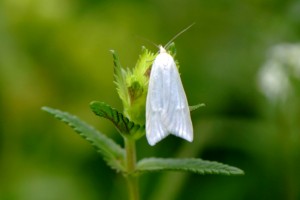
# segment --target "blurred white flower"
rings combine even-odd
[[[260,88],[262,91],[270,100],[275,101],[280,99],[281,100],[285,100],[289,92],[290,88],[290,84],[288,78],[285,73],[281,68],[282,67],[275,62],[267,62],[260,71],[259,76],[259,80]]]
[[[276,102],[280,101],[281,102],[286,100],[290,94],[291,96],[294,88],[291,83],[290,78],[292,77],[300,80],[300,44],[280,44],[273,47],[270,52],[268,60],[264,64],[259,72],[258,78],[260,90],[272,101]]]

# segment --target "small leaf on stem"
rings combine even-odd
[[[144,126],[138,125],[131,121],[127,118],[120,112],[103,102],[94,101],[90,103],[90,106],[93,112],[98,116],[103,117],[111,121],[122,135],[128,137],[126,136],[133,137],[134,139],[138,139],[145,134],[145,130]]]

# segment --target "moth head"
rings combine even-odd
[[[166,49],[161,45],[159,45],[159,52],[162,53],[167,53]]]

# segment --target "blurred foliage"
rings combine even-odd
[[[300,39],[300,2],[296,0],[252,0],[240,1],[219,0],[215,1],[201,0],[174,1],[166,0],[131,1],[63,0],[1,0],[0,6],[0,200],[56,200],[65,199],[80,200],[109,199],[122,199],[126,191],[124,180],[112,172],[88,144],[62,124],[57,122],[40,110],[40,106],[47,105],[69,111],[88,121],[116,140],[121,141],[112,125],[96,118],[88,107],[91,100],[102,100],[116,107],[121,108],[113,82],[113,64],[109,49],[115,49],[120,55],[122,66],[134,67],[142,45],[151,46],[137,36],[145,37],[156,43],[164,44],[173,36],[192,22],[196,22],[195,26],[176,40],[177,52],[181,75],[190,105],[204,102],[207,107],[192,113],[195,137],[191,144],[173,137],[169,137],[155,147],[150,147],[144,138],[138,144],[138,157],[152,156],[167,157],[199,157],[209,160],[216,160],[242,168],[247,174],[242,177],[228,177],[194,176],[190,174],[172,173],[152,175],[145,175],[141,180],[143,199],[200,199],[205,200],[224,199],[300,199],[300,137],[300,80],[290,76],[293,92],[285,101],[277,103],[264,96],[259,87],[258,74],[269,58],[268,53],[274,46],[284,43],[297,44]]]

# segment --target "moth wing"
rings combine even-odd
[[[149,144],[153,146],[158,142],[164,138],[169,134],[166,127],[163,123],[162,116],[165,109],[166,111],[166,106],[163,98],[163,88],[165,88],[163,68],[160,66],[160,62],[156,59],[152,66],[151,73],[149,81],[148,91],[146,103],[146,136]]]
[[[188,102],[186,96],[180,77],[179,73],[173,58],[169,70],[170,84],[169,91],[170,95],[168,95],[168,105],[166,109],[165,119],[165,123],[167,127],[168,132],[184,139],[191,142],[193,139],[193,128],[189,109]]]

